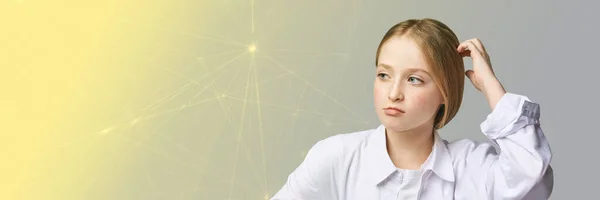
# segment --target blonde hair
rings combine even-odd
[[[399,23],[390,28],[384,36],[377,49],[375,66],[379,65],[378,58],[382,45],[389,39],[394,36],[406,36],[414,40],[420,47],[429,66],[430,73],[441,92],[444,99],[444,104],[440,106],[435,118],[434,125],[434,129],[439,129],[446,125],[456,114],[461,106],[464,88],[464,63],[462,58],[459,54],[456,49],[460,43],[453,31],[447,26],[441,22],[434,19],[426,18],[422,19],[410,19]]]

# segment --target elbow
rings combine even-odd
[[[530,180],[534,180],[537,182],[544,178],[546,175],[550,165],[550,161],[552,157],[552,154],[548,152],[540,151],[542,152],[538,152],[538,156],[533,160],[523,167],[525,167],[524,171],[526,176],[530,177]]]

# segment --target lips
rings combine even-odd
[[[384,108],[384,112],[386,115],[393,116],[397,116],[402,114],[405,113],[404,111],[398,108],[394,107],[386,107],[388,108]]]

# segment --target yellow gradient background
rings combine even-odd
[[[239,199],[266,199],[278,190],[288,174],[301,160],[312,143],[328,135],[327,128],[346,125],[345,130],[367,127],[370,122],[339,99],[342,92],[334,80],[320,79],[336,71],[334,67],[320,69],[319,65],[334,66],[348,62],[349,40],[345,39],[331,49],[318,48],[330,39],[320,38],[314,43],[306,43],[307,39],[318,35],[317,31],[299,27],[316,23],[321,27],[330,25],[317,19],[307,20],[302,12],[311,6],[295,3],[263,2],[262,16],[255,15],[255,1],[100,1],[96,2],[15,0],[0,2],[0,56],[2,97],[1,101],[0,178],[0,199],[210,199],[218,198]],[[351,21],[341,23],[343,37],[351,36]],[[320,11],[327,13],[337,5],[327,3]],[[303,45],[290,45],[289,40],[297,37]],[[356,4],[349,4],[346,8],[356,8]],[[302,131],[310,133],[297,135]]]

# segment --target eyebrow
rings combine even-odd
[[[418,68],[406,68],[407,71],[416,72],[414,71],[419,71],[424,73],[428,75],[429,77],[429,73],[425,70]],[[393,68],[389,65],[383,63],[379,63],[376,67],[382,67],[388,70],[394,71],[393,70]]]

